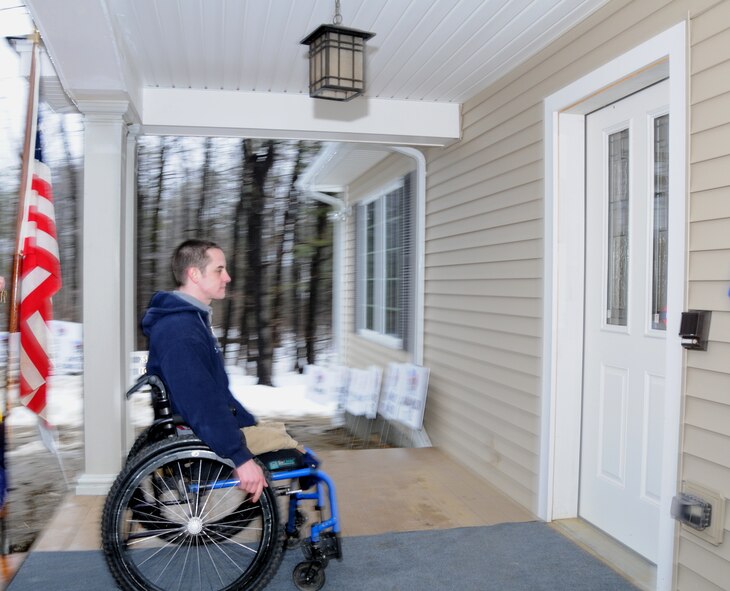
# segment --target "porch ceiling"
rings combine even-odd
[[[335,0],[45,0],[26,0],[61,82],[73,102],[110,96],[130,101],[132,115],[151,128],[190,125],[193,113],[231,112],[256,109],[257,116],[269,100],[299,117],[300,111],[316,123],[305,121],[298,136],[339,139],[340,128],[387,111],[388,115],[374,126],[373,137],[405,116],[411,106],[420,105],[421,127],[400,130],[415,143],[447,143],[453,127],[446,124],[458,115],[459,106],[604,4],[608,0],[342,0],[343,25],[376,33],[367,45],[367,100],[358,99],[344,105],[308,99],[307,48],[299,42],[320,24],[332,22]],[[192,122],[202,134],[206,128],[220,129],[220,121],[211,117]],[[229,127],[244,130],[252,122],[240,117]],[[325,120],[337,122],[322,133],[316,122]],[[364,141],[371,141],[368,124],[358,132]],[[270,122],[260,125],[280,136]],[[428,134],[430,125],[448,127]],[[297,125],[287,124],[291,134],[296,135]],[[179,111],[169,106],[183,104]]]

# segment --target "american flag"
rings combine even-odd
[[[61,272],[57,239],[50,170],[43,162],[40,138],[38,133],[35,144],[35,158],[30,167],[29,174],[32,178],[29,190],[26,195],[26,204],[22,228],[23,252],[21,277],[19,314],[20,320],[20,400],[25,406],[45,419],[47,381],[50,370],[50,333],[49,322],[52,318],[52,297],[61,287]]]

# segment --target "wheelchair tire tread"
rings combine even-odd
[[[130,452],[126,463],[115,480],[105,500],[101,521],[102,545],[106,561],[115,580],[122,589],[128,591],[146,591],[147,587],[130,581],[131,575],[125,572],[124,562],[118,550],[119,544],[117,526],[118,513],[124,509],[119,507],[121,501],[119,497],[124,494],[132,479],[158,456],[189,450],[203,449],[208,452],[212,451],[195,435],[168,438],[154,442],[145,441],[144,432],[138,437],[139,449],[134,455]],[[276,573],[282,561],[286,536],[281,518],[278,514],[276,497],[273,491],[268,470],[262,464],[269,486],[263,493],[269,495],[269,504],[273,511],[273,526],[268,561],[259,567],[259,572],[250,584],[225,587],[231,591],[260,591],[265,588]]]

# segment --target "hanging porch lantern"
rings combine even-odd
[[[375,34],[341,26],[340,1],[336,0],[335,14],[332,25],[323,24],[303,40],[301,44],[309,46],[309,97],[340,101],[347,101],[365,92],[365,43]]]

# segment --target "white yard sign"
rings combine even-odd
[[[429,370],[424,367],[411,364],[400,364],[390,363],[386,374],[379,409],[380,414],[386,419],[396,421],[416,430],[421,429],[422,425],[428,386]]]
[[[314,365],[307,365],[304,372],[307,379],[307,398],[319,404],[326,405],[331,405],[336,403],[338,408],[344,408],[347,392],[347,388],[349,380],[349,369],[341,366],[325,367]]]
[[[365,416],[369,419],[375,419],[377,414],[381,383],[382,371],[379,367],[371,366],[367,369],[349,369],[350,377],[347,394],[347,400],[345,408],[347,412],[355,416]]]

